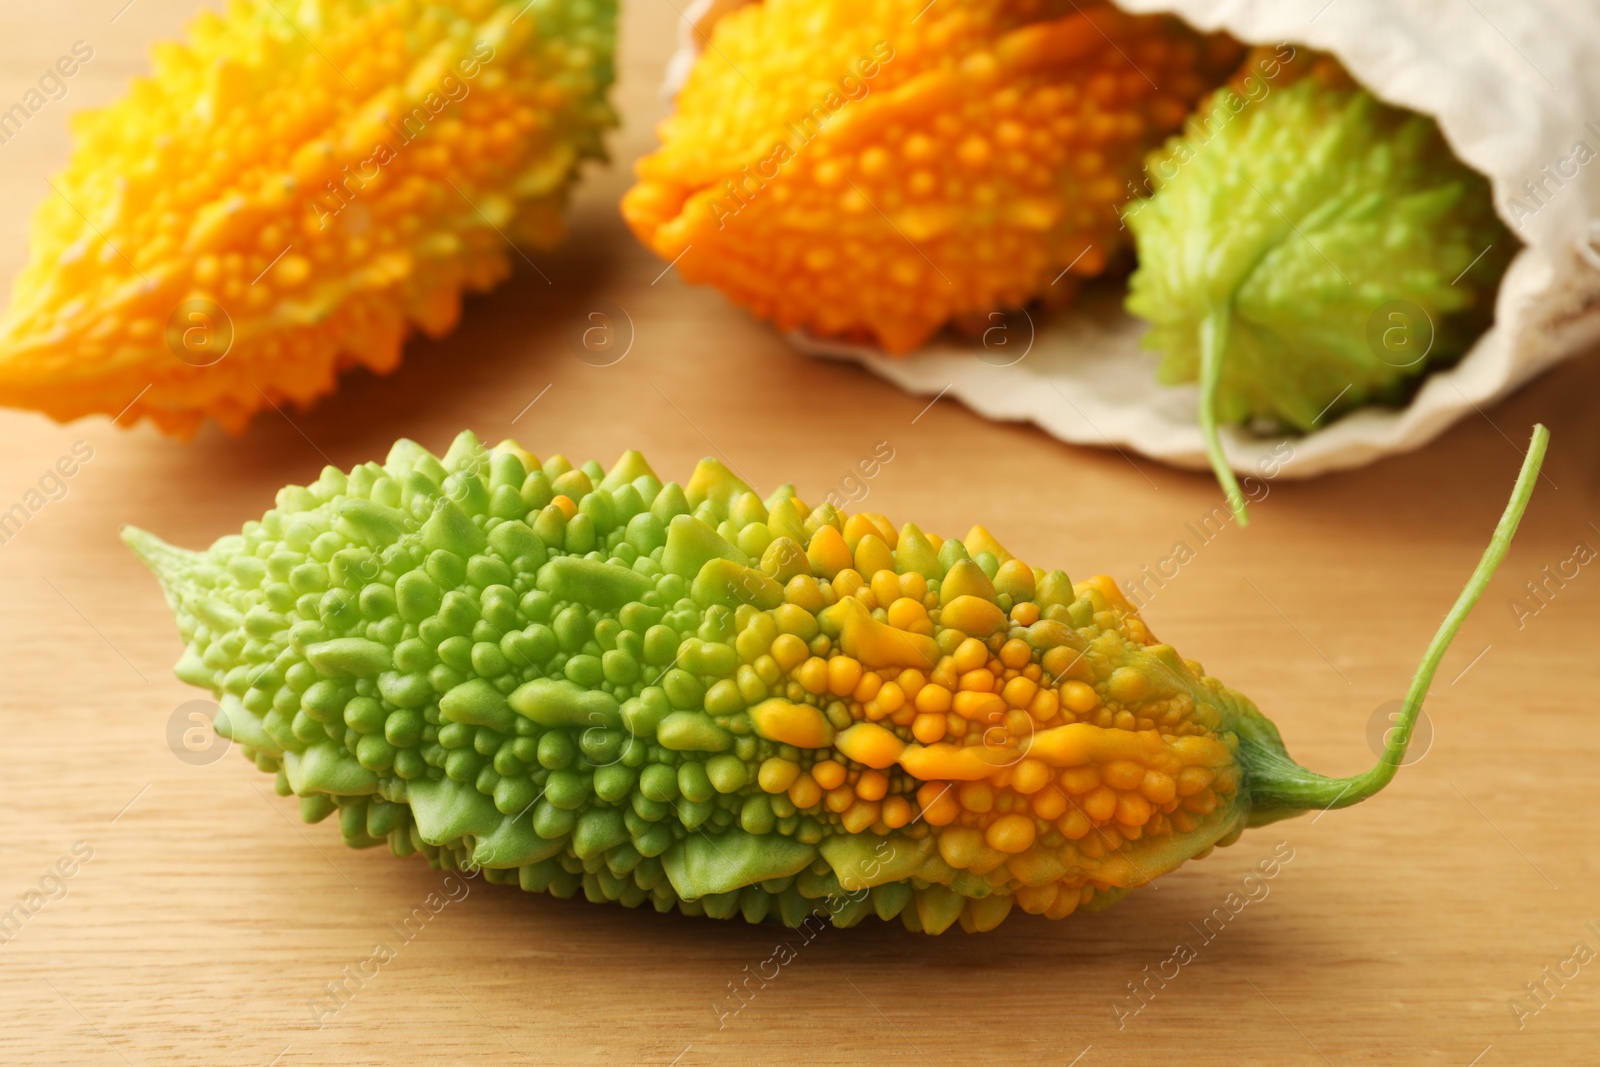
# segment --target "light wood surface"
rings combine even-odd
[[[655,87],[674,34],[674,0],[631,0],[624,21],[614,166],[590,172],[573,209],[571,243],[496,292],[474,301],[448,341],[411,343],[402,369],[384,380],[357,373],[315,410],[263,415],[237,440],[209,429],[187,446],[96,419],[63,428],[30,413],[0,412],[0,510],[19,499],[79,440],[94,450],[67,487],[0,550],[0,737],[0,913],[42,888],[49,899],[0,948],[0,1064],[904,1064],[1512,1064],[1593,1062],[1600,1031],[1600,958],[1560,984],[1545,979],[1583,942],[1600,953],[1595,810],[1600,572],[1586,566],[1521,623],[1508,601],[1584,543],[1599,547],[1600,363],[1583,357],[1413,454],[1310,484],[1276,483],[1247,531],[1228,527],[1202,548],[1186,527],[1219,503],[1212,480],[1101,450],[1065,447],[1026,427],[989,424],[952,402],[908,397],[857,369],[809,361],[712,291],[686,288],[630,238],[614,207],[663,107]],[[795,933],[555,899],[474,883],[405,942],[393,927],[445,884],[419,860],[344,849],[331,825],[307,826],[238,753],[198,766],[176,759],[166,737],[175,708],[199,696],[170,675],[181,646],[157,586],[115,537],[125,521],[197,547],[262,513],[279,486],[382,455],[401,434],[441,450],[460,427],[580,459],[640,447],[665,476],[685,477],[699,456],[717,453],[763,490],[788,479],[819,499],[882,439],[896,455],[870,484],[870,506],[949,534],[980,520],[1029,561],[1126,579],[1188,540],[1197,554],[1148,604],[1152,628],[1272,714],[1300,760],[1330,774],[1367,765],[1369,716],[1402,693],[1416,659],[1487,539],[1536,418],[1555,433],[1546,473],[1514,551],[1444,665],[1429,705],[1434,744],[1383,796],[1358,808],[1265,828],[1100,914],[1055,923],[1017,916],[990,935],[928,938],[878,923],[819,935],[736,1015],[729,991]],[[109,100],[189,14],[189,0],[116,0],[61,0],[0,10],[0,103],[10,103],[77,39],[91,42],[96,57],[0,154],[0,277],[22,263],[25,217],[66,155],[69,111]],[[627,310],[637,338],[621,364],[598,369],[573,357],[565,333],[603,300]],[[1277,846],[1294,857],[1209,944],[1194,929]],[[1120,1028],[1111,1010],[1183,940],[1198,956]],[[396,954],[319,1028],[312,1004],[381,942]],[[1508,1004],[1544,979],[1548,1004],[1521,1024]]]

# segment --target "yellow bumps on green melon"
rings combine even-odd
[[[117,415],[124,426],[148,417],[163,431],[188,437],[207,416],[235,432],[266,404],[307,403],[333,390],[337,373],[359,364],[381,374],[397,366],[404,337],[413,326],[438,336],[455,326],[463,292],[489,289],[510,271],[511,241],[547,248],[561,239],[561,211],[581,160],[602,155],[601,132],[615,122],[604,95],[612,79],[615,0],[233,0],[224,14],[201,13],[182,42],[157,47],[152,77],[137,79],[121,101],[75,118],[76,153],[34,219],[30,254],[0,329],[0,404],[36,409],[63,421],[94,413]]]
[[[1055,918],[1100,906],[1259,824],[1370,797],[1395,774],[1430,678],[1452,635],[1506,549],[1532,488],[1546,439],[1541,427],[1493,543],[1426,656],[1380,765],[1352,779],[1324,779],[1291,762],[1274,728],[1249,701],[1158,640],[1108,577],[1073,581],[1014,559],[982,525],[950,540],[870,514],[807,506],[786,486],[764,501],[718,462],[703,460],[686,484],[662,483],[636,451],[606,469],[459,436],[442,460],[404,440],[386,458],[280,491],[275,509],[202,552],[183,551],[131,527],[123,536],[160,578],[187,646],[176,675],[218,696],[217,728],[299,800],[308,822],[337,813],[344,839],[356,848],[377,845],[536,891],[727,918],[848,926],[872,914],[927,932],[992,929],[1014,908]]]

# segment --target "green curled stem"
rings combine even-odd
[[[1304,769],[1286,755],[1277,739],[1259,735],[1241,738],[1241,759],[1247,763],[1255,825],[1308,810],[1347,807],[1375,795],[1392,780],[1403,762],[1430,685],[1445,653],[1507,553],[1536,484],[1550,436],[1544,425],[1535,425],[1527,453],[1510,498],[1489,543],[1472,574],[1427,647],[1410,684],[1396,725],[1389,731],[1377,763],[1365,773],[1345,778],[1329,778]]]

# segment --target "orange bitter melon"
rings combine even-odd
[[[895,354],[915,347],[948,320],[981,322],[987,312],[1070,290],[1074,278],[1099,274],[1130,242],[1117,211],[1140,189],[1133,183],[1145,154],[1177,130],[1197,99],[1229,75],[1241,50],[1230,38],[1198,35],[1170,16],[1134,17],[1101,2],[997,0],[763,0],[720,18],[661,130],[661,148],[638,163],[638,181],[622,201],[625,216],[639,238],[691,282],[709,283],[780,327],[878,343]]]
[[[156,48],[153,76],[136,80],[120,102],[76,117],[76,152],[34,219],[30,256],[0,329],[0,404],[37,409],[61,421],[99,412],[187,437],[208,416],[234,432],[267,403],[306,403],[333,389],[339,371],[359,364],[382,374],[397,365],[404,336],[414,326],[437,336],[455,325],[463,291],[488,289],[509,272],[512,241],[548,247],[561,237],[560,212],[580,161],[602,154],[600,135],[614,121],[604,95],[612,77],[614,0],[233,0],[224,14],[201,13],[185,41]]]

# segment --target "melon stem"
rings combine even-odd
[[[1241,527],[1249,525],[1245,500],[1234,472],[1223,450],[1217,418],[1217,395],[1220,388],[1222,361],[1227,347],[1229,327],[1232,314],[1231,301],[1211,307],[1200,325],[1200,361],[1198,416],[1207,456],[1217,479],[1223,488],[1233,515]]]
[[[1406,694],[1397,722],[1387,733],[1384,748],[1375,765],[1364,773],[1346,778],[1328,778],[1305,769],[1288,757],[1275,736],[1241,737],[1240,760],[1246,764],[1255,824],[1315,809],[1325,810],[1350,806],[1371,797],[1390,783],[1403,763],[1429,687],[1448,648],[1507,553],[1537,481],[1550,436],[1544,425],[1535,425],[1532,440],[1510,498],[1481,559],[1427,647]]]

